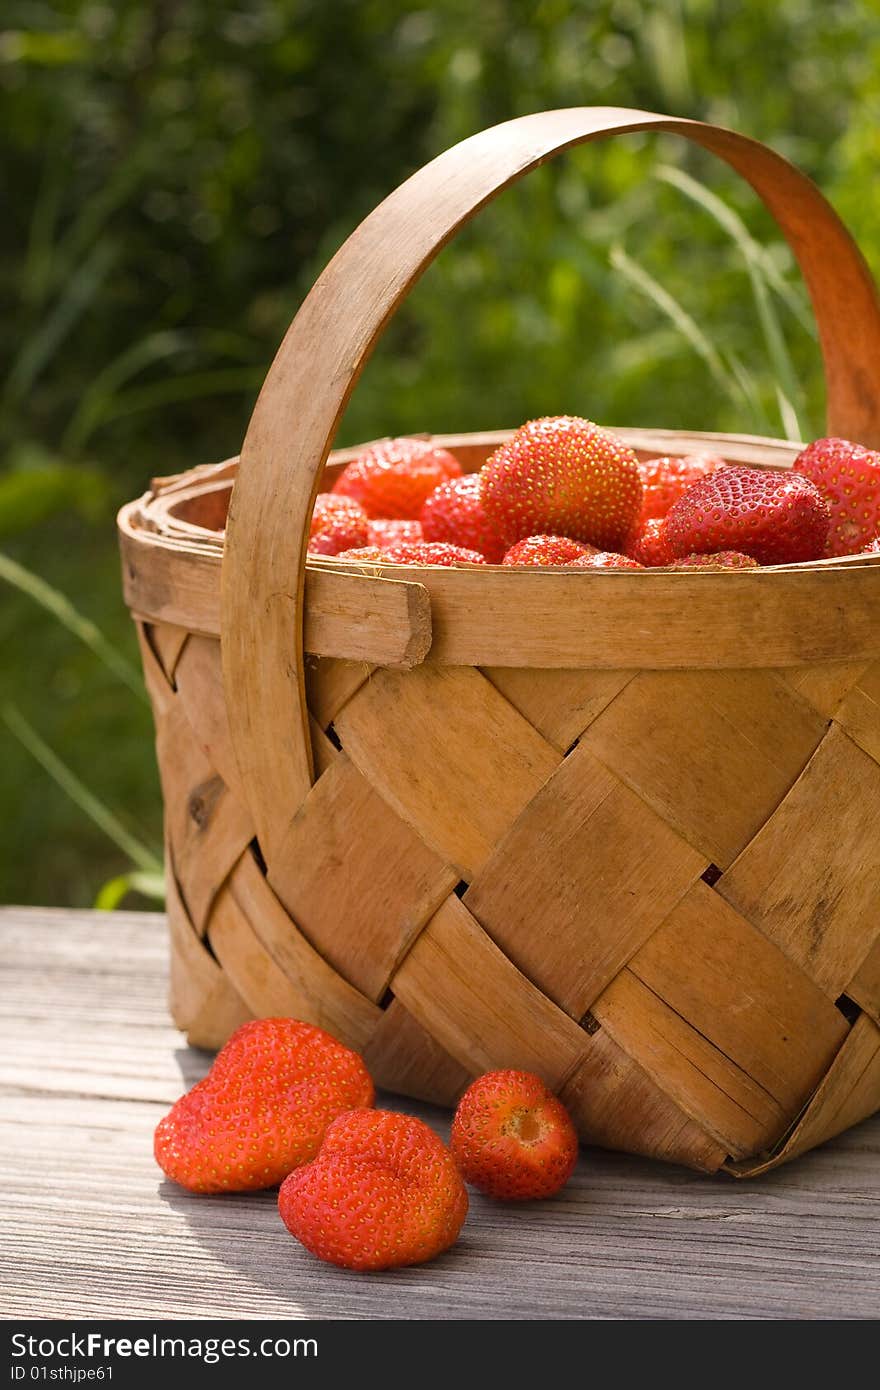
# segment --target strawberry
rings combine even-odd
[[[644,569],[645,567],[631,557],[614,552],[605,551],[587,555],[572,562],[575,567],[594,568]]]
[[[367,544],[368,536],[368,519],[362,507],[351,498],[325,493],[317,496],[311,523],[308,550],[310,554],[335,555],[340,551]]]
[[[871,540],[864,548],[864,553],[869,554],[876,554],[880,553],[880,534]]]
[[[566,536],[607,549],[619,548],[632,528],[641,509],[643,491],[635,453],[610,432],[576,416],[534,420],[522,426],[488,459],[481,472],[481,496],[488,520],[509,546],[527,536],[543,533]]]
[[[414,520],[379,518],[368,522],[367,545],[385,548],[398,543],[421,541],[425,539],[420,521]]]
[[[625,553],[645,567],[654,567],[667,565],[673,561],[674,557],[666,539],[665,530],[665,518],[653,518],[641,523],[631,532],[626,544]]]
[[[822,556],[829,527],[829,508],[815,485],[798,473],[738,466],[727,467],[692,485],[665,517],[664,532],[674,556],[734,550],[751,556],[763,565],[810,561]]]
[[[292,1170],[315,1156],[327,1125],[344,1111],[373,1104],[373,1083],[360,1056],[317,1027],[289,1018],[264,1018],[243,1024],[219,1052],[207,1076],[178,1101],[156,1127],[154,1149],[157,1162],[168,1177],[193,1192],[210,1193],[253,1190],[277,1186]]]
[[[421,519],[425,539],[429,541],[443,541],[479,551],[489,563],[501,563],[506,546],[489,522],[481,500],[481,480],[479,474],[467,474],[441,485],[428,498],[423,505]]]
[[[388,552],[386,548],[375,545],[370,545],[339,552],[335,558],[372,564],[387,563]]]
[[[638,466],[644,490],[640,522],[663,517],[691,485],[725,465],[725,460],[709,453],[699,453],[677,458],[663,456],[639,462]]]
[[[454,1116],[451,1138],[452,1152],[465,1180],[490,1196],[506,1200],[523,1200],[552,1196],[562,1188],[573,1173],[578,1151],[577,1135],[567,1110],[535,1074],[512,1070],[484,1073],[464,1092]]]
[[[397,438],[380,442],[367,449],[347,465],[334,484],[333,493],[354,498],[372,519],[418,519],[423,502],[437,486],[452,478],[461,476],[461,467],[454,455],[428,441],[405,438]]]
[[[367,547],[341,553],[338,558],[376,563],[422,564],[449,567],[465,564],[486,564],[484,557],[477,552],[460,547],[437,542],[403,542],[383,548]]]
[[[594,547],[584,545],[565,536],[545,535],[532,535],[519,541],[509,549],[503,557],[502,564],[506,566],[553,566],[570,565],[580,558],[597,553]]]
[[[378,1270],[417,1264],[431,1259],[455,1243],[468,1209],[467,1194],[452,1155],[431,1128],[415,1117],[379,1110],[355,1109],[335,1120],[327,1130],[316,1158],[287,1177],[279,1193],[279,1212],[287,1228],[312,1254],[330,1263],[357,1270]]]
[[[693,568],[715,570],[728,568],[741,569],[759,568],[758,562],[750,556],[737,551],[722,551],[708,554],[695,553],[676,559],[669,567],[674,569]]]
[[[808,445],[797,458],[793,467],[808,478],[819,488],[829,505],[831,522],[824,553],[828,557],[859,553],[880,529],[880,453],[843,439],[823,438]]]

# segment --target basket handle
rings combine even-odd
[[[362,368],[391,316],[432,259],[470,217],[508,185],[555,153],[605,135],[650,130],[680,134],[720,156],[750,183],[778,222],[801,268],[812,299],[825,364],[828,431],[880,447],[880,305],[872,276],[844,225],[813,183],[774,151],[735,132],[694,121],[618,108],[584,107],[527,115],[486,130],[445,151],[397,188],[358,227],[332,259],[301,306],[271,366],[248,427],[231,504],[222,574],[222,648],[230,729],[247,798],[267,860],[313,783],[312,760],[303,677],[303,588],[310,519],[323,468],[340,419]]]

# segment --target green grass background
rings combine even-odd
[[[327,258],[385,192],[443,148],[485,126],[538,108],[589,103],[639,106],[720,121],[766,141],[804,167],[825,190],[880,273],[880,12],[875,4],[833,0],[446,0],[427,8],[392,0],[117,0],[113,4],[6,0],[0,34],[4,207],[0,228],[3,381],[0,420],[0,552],[49,583],[106,636],[119,662],[136,656],[120,595],[113,518],[118,503],[143,490],[148,477],[235,452],[267,364],[299,302]],[[670,137],[629,137],[567,155],[505,194],[442,254],[389,330],[347,412],[340,443],[385,433],[514,425],[535,414],[575,412],[606,422],[812,435],[822,430],[822,376],[803,292],[773,225],[727,169]],[[108,878],[152,865],[162,823],[149,712],[140,696],[55,614],[10,582],[18,570],[0,571],[0,825],[0,901],[90,904]]]

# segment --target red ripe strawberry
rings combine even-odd
[[[843,439],[823,438],[808,445],[798,457],[793,466],[819,488],[829,505],[831,522],[824,553],[828,557],[859,553],[880,529],[880,453]]]
[[[584,545],[565,536],[543,535],[533,535],[519,541],[509,549],[503,557],[502,564],[506,566],[555,566],[570,565],[580,558],[597,553],[594,547]]]
[[[368,519],[361,506],[351,498],[326,493],[317,496],[310,528],[309,554],[335,555],[340,551],[367,544],[368,536]]]
[[[652,518],[640,524],[638,528],[632,532],[626,546],[626,554],[645,567],[665,566],[672,562],[674,557],[666,539],[664,518]]]
[[[875,554],[880,553],[880,536],[876,536],[864,547],[864,553],[871,554]]]
[[[451,545],[434,542],[405,542],[382,548],[368,547],[341,553],[338,558],[374,563],[420,564],[451,567],[463,564],[486,564],[483,556],[477,552]]]
[[[821,556],[828,534],[829,510],[818,489],[799,473],[743,467],[727,467],[694,484],[665,517],[665,535],[674,556],[732,550],[747,554],[763,565],[811,561]]]
[[[425,539],[420,521],[413,520],[380,518],[368,522],[367,545],[385,548],[400,543],[416,542]]]
[[[751,569],[759,567],[758,562],[750,556],[736,551],[722,551],[708,554],[697,553],[691,554],[675,560],[671,567],[676,569],[693,568],[714,570],[727,568],[742,569]]]
[[[289,1018],[265,1018],[243,1024],[219,1052],[207,1076],[178,1101],[156,1127],[154,1146],[156,1161],[168,1177],[191,1191],[205,1193],[254,1190],[276,1186],[295,1168],[314,1157],[327,1125],[343,1112],[359,1106],[370,1106],[374,1098],[373,1083],[360,1056],[317,1027]]]
[[[700,453],[678,458],[661,457],[639,462],[639,470],[644,490],[640,520],[641,524],[653,518],[662,518],[693,483],[725,466],[725,460],[709,453]]]
[[[597,552],[577,559],[573,563],[574,567],[595,568],[642,569],[645,567],[637,561],[625,555],[614,552]]]
[[[430,495],[423,505],[421,519],[424,536],[427,541],[446,542],[477,551],[490,563],[500,563],[507,548],[488,521],[480,496],[481,482],[479,474],[468,474],[443,484]]]
[[[398,1113],[356,1109],[334,1121],[327,1130],[316,1159],[287,1177],[279,1194],[279,1210],[286,1227],[312,1254],[330,1263],[357,1270],[379,1270],[417,1264],[431,1259],[455,1243],[468,1209],[467,1194],[452,1155],[434,1132],[419,1119]]]
[[[611,433],[586,420],[574,417],[555,417],[528,422],[494,452],[481,471],[481,495],[488,519],[508,545],[536,533],[562,535],[606,549],[620,548],[639,515],[643,491],[635,453]]]
[[[437,565],[448,567],[464,564],[474,564],[485,565],[486,561],[479,552],[459,546],[438,542],[419,542],[398,544],[389,547],[386,553],[389,561],[399,563]]]
[[[512,1069],[484,1073],[465,1091],[456,1110],[451,1133],[451,1149],[465,1180],[490,1196],[505,1200],[524,1200],[552,1196],[562,1188],[573,1173],[578,1151],[577,1135],[567,1110],[536,1075]]]
[[[383,547],[372,545],[339,552],[336,557],[341,560],[347,560],[373,564],[383,563],[387,562],[388,550]]]
[[[392,519],[418,519],[424,501],[437,486],[452,478],[461,476],[461,467],[454,455],[428,441],[405,438],[398,438],[380,442],[367,449],[347,465],[334,484],[334,493],[354,498],[371,518]]]

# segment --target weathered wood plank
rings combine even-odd
[[[163,1183],[151,1157],[151,1131],[170,1100],[205,1071],[208,1055],[183,1046],[165,1013],[167,933],[160,915],[131,913],[101,914],[33,909],[0,909],[0,1089],[0,1199],[5,1238],[0,1258],[0,1303],[6,1317],[285,1318],[713,1318],[870,1318],[880,1316],[880,1118],[865,1124],[780,1171],[742,1185],[599,1150],[585,1153],[572,1182],[558,1200],[512,1209],[474,1196],[463,1238],[450,1253],[430,1266],[360,1278],[316,1263],[289,1238],[277,1218],[273,1194],[206,1200]],[[448,1115],[425,1105],[392,1101],[446,1131]]]

